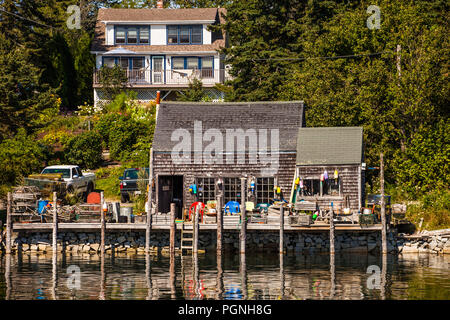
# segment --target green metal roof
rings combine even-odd
[[[350,164],[360,164],[363,160],[363,127],[319,127],[317,128],[300,128],[298,132],[297,141],[297,165],[327,165]]]

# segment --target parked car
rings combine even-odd
[[[83,194],[85,197],[95,189],[95,173],[87,172],[83,172],[78,166],[72,165],[56,165],[54,166],[48,166],[42,170],[41,174],[34,174],[25,179],[27,184],[36,186],[40,189],[51,188],[56,184],[61,185],[65,192],[73,194]]]
[[[132,194],[136,195],[140,194],[139,186],[139,182],[145,182],[147,185],[149,181],[148,174],[149,176],[149,168],[130,168],[125,170],[123,176],[119,178],[120,182],[120,186],[121,202],[125,203],[129,201]]]

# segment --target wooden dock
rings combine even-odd
[[[58,230],[67,232],[74,231],[101,231],[101,222],[97,223],[58,223]],[[106,223],[106,231],[146,231],[146,223]],[[53,227],[53,223],[13,223],[13,231],[52,231]],[[335,231],[364,232],[381,231],[381,224],[369,226],[362,226],[358,224],[335,224]],[[308,226],[292,226],[285,224],[284,231],[304,231],[313,232],[317,231],[330,232],[330,224],[315,224]],[[256,224],[249,223],[246,228],[250,231],[253,230],[270,231],[279,232],[280,228],[279,224]],[[151,229],[157,231],[170,231],[170,223],[163,224],[152,224]],[[199,224],[200,231],[217,231],[217,224]],[[233,225],[226,224],[222,227],[226,231],[240,231],[240,224]],[[187,230],[192,229],[192,224],[176,224],[176,230]]]

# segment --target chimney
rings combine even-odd
[[[163,9],[164,7],[164,5],[163,0],[158,0],[157,3],[157,8],[159,9]]]

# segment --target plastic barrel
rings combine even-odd
[[[131,220],[133,213],[133,207],[121,207],[120,210],[120,217],[126,217],[127,222],[131,222]]]

